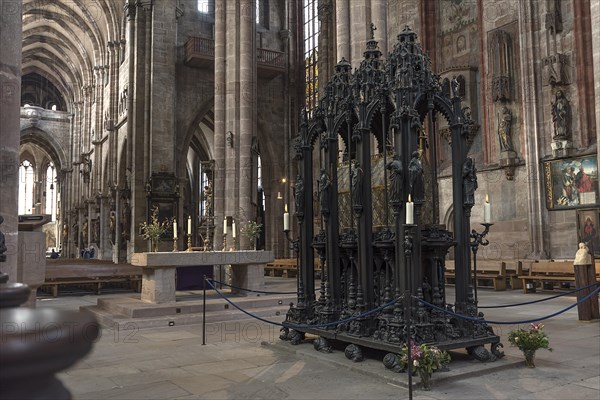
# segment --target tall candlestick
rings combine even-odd
[[[178,236],[177,227],[177,221],[175,220],[173,220],[173,239],[177,239],[178,238],[177,234]]]
[[[484,205],[484,223],[491,223],[491,205],[489,202],[489,198],[487,193],[486,195],[486,199]]]
[[[235,238],[236,238],[236,224],[235,220],[233,220],[232,225],[232,237]]]
[[[414,204],[411,200],[411,195],[409,194],[408,200],[406,204],[406,221],[405,221],[407,225],[411,225],[414,224]]]
[[[227,217],[225,216],[223,223],[223,235],[227,235]]]
[[[283,217],[284,231],[289,231],[290,229],[290,222],[289,215],[288,211],[287,204],[285,204],[284,214]]]
[[[192,229],[192,225],[191,216],[189,216],[188,219],[187,231],[188,235],[191,235]]]

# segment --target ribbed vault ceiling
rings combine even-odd
[[[108,66],[108,51],[107,46],[109,42],[117,42],[122,39],[123,13],[124,0],[23,0],[23,38],[22,75],[36,73],[50,81],[61,93],[67,103],[67,107],[71,109],[72,103],[81,100],[82,90],[84,86],[93,84],[94,67]]]

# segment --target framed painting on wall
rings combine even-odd
[[[591,207],[599,204],[598,168],[597,161],[597,156],[595,154],[586,156],[573,158],[568,158],[544,161],[545,188],[547,208],[550,210],[557,210],[587,207]]]
[[[596,259],[600,258],[600,233],[598,230],[600,222],[600,208],[591,208],[589,209],[583,209],[577,210],[577,223],[578,243],[582,242],[586,244]]]

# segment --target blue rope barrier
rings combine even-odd
[[[495,308],[505,308],[518,306],[525,305],[533,304],[549,300],[560,297],[579,292],[579,291],[587,289],[595,286],[600,285],[600,281],[584,287],[576,289],[566,292],[555,295],[542,299],[535,300],[526,302],[518,303],[504,305],[490,306],[478,306],[478,308],[484,308],[488,309]]]
[[[342,324],[356,320],[380,311],[394,304],[403,298],[402,296],[376,308],[355,316],[333,322],[313,325],[303,324],[295,325],[297,324],[286,324],[268,320],[253,314],[243,309],[223,295],[209,280],[207,280],[208,284],[226,301],[231,305],[248,316],[266,323],[278,326],[290,328],[294,329],[299,328],[316,328],[332,326]]]
[[[600,292],[600,287],[575,303],[569,306],[564,309],[544,317],[521,321],[500,321],[486,320],[484,319],[471,317],[453,312],[434,305],[423,300],[415,297],[416,300],[430,308],[467,320],[479,323],[484,323],[506,325],[525,324],[532,323],[552,318],[563,313],[576,306],[582,303]]]
[[[232,285],[209,278],[207,280],[211,281],[215,283],[227,286],[233,289],[235,289],[254,293],[271,294],[296,294],[296,292],[285,292],[265,291],[253,290],[251,289],[243,288]]]

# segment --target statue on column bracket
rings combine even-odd
[[[363,171],[359,162],[356,163],[352,171],[352,204],[354,209],[358,212],[362,212],[362,193]]]
[[[321,212],[324,216],[329,214],[329,194],[330,180],[328,175],[325,169],[321,169],[319,185],[319,196]]]
[[[505,106],[503,106],[498,116],[498,133],[500,145],[501,152],[513,151],[513,147],[511,135],[512,115],[511,111]]]
[[[565,96],[563,90],[558,90],[555,95],[555,99],[551,106],[554,131],[553,138],[555,140],[570,140],[570,135],[571,111],[569,102]]]
[[[295,196],[295,210],[297,214],[301,215],[303,214],[304,202],[304,185],[302,177],[298,174],[296,179],[295,190],[294,192]]]
[[[421,162],[418,157],[418,152],[414,151],[410,162],[408,166],[409,180],[409,193],[411,194],[412,198],[415,203],[422,202],[424,199],[424,185],[423,168]]]
[[[462,173],[463,181],[463,203],[466,208],[472,208],[475,202],[474,199],[474,195],[475,191],[478,187],[476,174],[476,170],[473,159],[469,157],[467,157],[463,165]]]
[[[385,166],[390,172],[389,178],[390,184],[390,202],[393,204],[399,204],[401,200],[402,196],[403,178],[403,170],[402,163],[398,154],[394,154],[392,160]]]

